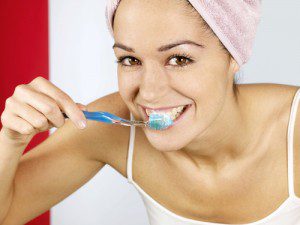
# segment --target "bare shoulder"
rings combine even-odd
[[[291,110],[292,104],[296,93],[300,87],[291,85],[280,84],[264,83],[260,83],[256,84],[242,84],[240,87],[241,99],[241,103],[245,108],[250,113],[252,120],[257,122],[257,124],[263,124],[263,127],[270,127],[272,123],[277,129],[273,130],[275,132],[279,135],[277,137],[281,136],[284,143],[286,140],[286,134],[287,128],[289,121]],[[298,108],[297,113],[299,118],[296,122],[296,126],[300,127],[300,111]],[[300,137],[298,134],[298,140]]]
[[[260,84],[243,84],[240,86],[242,95],[248,100],[254,104],[255,104],[255,111],[257,111],[256,116],[261,116],[263,121],[267,121],[267,127],[269,127],[271,123],[276,123],[278,128],[276,131],[279,135],[275,136],[278,138],[280,137],[280,141],[278,140],[272,140],[276,143],[283,143],[281,144],[277,144],[276,148],[279,146],[283,146],[285,152],[287,151],[287,138],[288,124],[290,119],[292,103],[295,98],[295,95],[300,88],[300,86],[297,86],[280,84],[258,83]],[[295,191],[296,195],[300,197],[300,179],[298,179],[300,176],[300,103],[295,110],[296,114],[296,119],[294,122],[294,134],[293,138],[294,156]],[[287,153],[284,153],[284,158]],[[297,99],[300,101],[300,98]]]
[[[91,157],[99,161],[105,162],[107,164],[111,166],[123,175],[125,176],[126,172],[126,162],[127,152],[129,140],[130,129],[129,127],[112,124],[108,124],[100,122],[88,120],[88,123],[86,131],[84,134],[86,141],[83,143],[87,143],[92,146]],[[130,119],[130,112],[127,106],[122,99],[118,91],[104,96],[88,104],[87,107],[88,111],[106,111],[126,119]]]
[[[290,109],[292,101],[297,91],[300,87],[298,86],[270,83],[251,83],[249,84],[243,84],[239,85],[241,92],[245,99],[252,104],[257,104],[256,108],[261,110],[260,113],[267,112],[278,115],[289,114]]]

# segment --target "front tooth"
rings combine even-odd
[[[176,113],[172,113],[170,116],[173,121],[179,114],[177,111]]]
[[[173,114],[171,114],[169,115],[172,120],[176,119],[175,118],[175,115]]]
[[[177,108],[179,109],[177,110],[182,111],[184,107],[184,106],[181,106]]]
[[[150,110],[148,109],[146,109],[146,113],[149,117],[150,113]]]
[[[151,113],[155,113],[155,110],[146,109],[146,113],[149,117]]]

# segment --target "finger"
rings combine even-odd
[[[28,135],[37,133],[37,132],[32,125],[23,119],[19,117],[16,115],[11,114],[9,117],[11,118],[9,119],[4,119],[2,123],[4,128],[5,126],[6,128],[17,132],[23,135]],[[7,115],[6,113],[5,117]]]
[[[41,113],[34,108],[29,105],[22,102],[20,102],[14,98],[12,98],[13,104],[13,108],[12,108],[8,106],[7,110],[27,121],[32,126],[36,129],[41,132],[48,130],[50,125],[48,119]]]
[[[36,79],[32,82],[29,84],[32,86],[37,90],[42,93],[48,95],[56,101],[59,107],[60,108],[66,113],[69,118],[77,124],[79,128],[83,128],[82,126],[86,125],[86,119],[83,113],[69,95],[68,95],[53,84],[47,80],[43,78],[39,78],[36,82]]]
[[[20,102],[24,103],[32,107],[36,110],[43,114],[46,118],[58,127],[62,126],[64,123],[64,118],[59,107],[55,101],[55,100],[48,96],[42,93],[36,91],[32,88],[29,86],[24,86],[22,90],[18,89],[14,95],[14,98]]]

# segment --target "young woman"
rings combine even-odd
[[[67,197],[93,177],[105,164],[109,164],[132,183],[143,197],[151,225],[190,225],[237,224],[294,225],[300,223],[300,154],[300,111],[298,107],[300,99],[300,87],[275,84],[247,84],[237,85],[234,81],[234,76],[249,57],[259,16],[259,1],[236,1],[228,6],[228,1],[172,0],[159,1],[123,0],[119,1],[108,1],[107,21],[115,40],[114,51],[118,59],[118,73],[119,91],[103,97],[85,106],[75,103],[72,98],[45,79],[38,77],[28,84],[17,85],[13,95],[7,99],[5,109],[1,116],[2,128],[0,134],[0,223],[4,225],[22,224],[39,215]],[[148,128],[123,127],[85,120],[82,109],[90,111],[107,111],[127,119],[146,120],[153,110],[162,113],[173,112],[177,118],[174,125],[165,130],[152,130]],[[53,127],[59,128],[49,138],[22,157],[22,152],[35,134]],[[61,111],[65,112],[70,119],[65,121]]]

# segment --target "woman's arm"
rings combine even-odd
[[[10,205],[4,221],[1,225],[8,225],[23,224],[27,222],[46,211],[70,195],[92,178],[106,163],[106,159],[113,149],[118,151],[118,148],[125,148],[128,146],[117,146],[113,144],[113,138],[111,134],[112,125],[94,121],[88,121],[87,127],[82,130],[77,129],[71,121],[66,121],[64,125],[57,130],[43,142],[21,157],[14,179],[14,183],[6,204]],[[119,102],[115,100],[118,93],[114,93],[97,100],[87,106],[88,111],[108,111],[117,114],[114,110],[120,111],[120,107],[123,107],[125,111],[124,105],[116,106]],[[17,158],[16,160],[11,164],[17,164]]]
[[[4,138],[4,137],[0,131],[0,133],[0,174],[0,205],[1,203],[0,212],[0,224],[2,224],[2,222],[9,208],[9,206],[12,200],[13,188],[13,180],[19,161],[26,146],[20,145],[15,145]],[[9,149],[9,151],[6,150]]]

